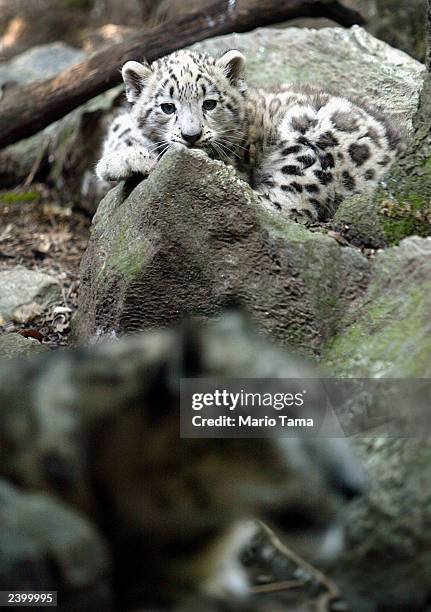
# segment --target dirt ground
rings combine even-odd
[[[88,240],[90,219],[80,212],[66,206],[60,206],[55,193],[51,192],[41,185],[37,185],[28,190],[19,190],[0,193],[0,271],[9,270],[18,265],[49,274],[57,279],[62,289],[62,299],[40,312],[28,312],[22,322],[14,321],[0,327],[0,334],[13,332],[32,337],[53,348],[70,344],[70,321],[76,310],[79,286],[79,265]]]

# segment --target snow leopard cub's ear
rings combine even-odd
[[[152,73],[151,66],[147,63],[141,63],[134,61],[129,61],[122,67],[122,75],[126,89],[126,97],[129,102],[136,102],[144,87],[146,82]]]
[[[237,50],[230,50],[225,53],[216,61],[216,65],[221,68],[225,75],[234,86],[239,84],[243,81],[246,61],[244,56]]]

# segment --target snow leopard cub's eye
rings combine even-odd
[[[209,99],[203,102],[203,109],[207,111],[213,110],[216,106],[218,101]]]
[[[163,103],[165,104],[161,104],[161,109],[164,113],[169,115],[174,113],[176,109],[175,105],[171,103]]]

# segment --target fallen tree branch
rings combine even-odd
[[[141,60],[144,56],[149,62],[178,49],[213,36],[235,32],[245,32],[255,28],[299,17],[328,17],[347,27],[364,22],[359,13],[342,5],[338,0],[219,0],[157,27],[140,31],[127,40],[103,50],[81,63],[48,80],[16,88],[0,101],[0,148],[32,135],[52,123],[95,96],[118,84],[121,79],[119,68],[129,59]]]
[[[324,588],[325,592],[320,595],[316,603],[317,612],[329,612],[331,604],[335,601],[339,600],[340,596],[340,591],[335,583],[321,571],[306,561],[291,549],[284,545],[278,537],[270,527],[264,523],[259,521],[261,526],[268,536],[271,543],[277,551],[304,571],[306,576],[313,580],[320,586]]]

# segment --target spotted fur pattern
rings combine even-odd
[[[341,96],[304,87],[284,86],[273,92],[248,89],[244,80],[245,59],[240,52],[231,50],[218,59],[191,51],[180,51],[155,62],[151,65],[128,62],[122,69],[130,108],[121,114],[112,125],[97,172],[100,178],[106,180],[121,180],[134,173],[149,174],[159,159],[173,143],[201,148],[211,156],[235,167],[261,198],[265,206],[286,216],[323,220],[331,217],[345,196],[373,190],[403,147],[403,138],[391,125],[389,119],[376,110]]]

